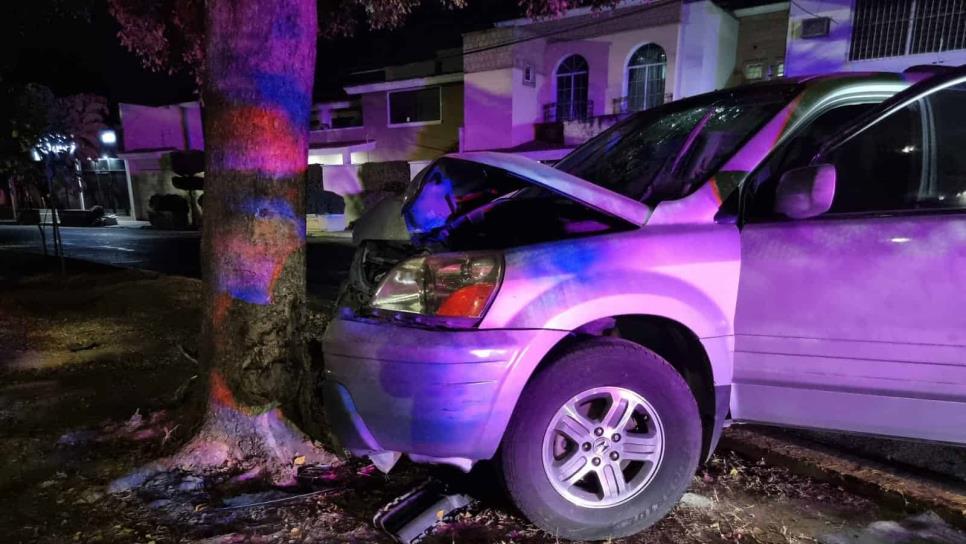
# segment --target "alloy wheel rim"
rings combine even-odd
[[[579,506],[591,508],[609,508],[629,501],[646,489],[659,470],[664,451],[664,430],[658,413],[645,398],[633,391],[620,387],[599,387],[587,390],[574,396],[560,407],[551,419],[543,437],[542,452],[544,473],[555,490],[567,501]]]

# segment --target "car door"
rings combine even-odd
[[[741,233],[741,274],[735,324],[734,391],[731,410],[735,420],[838,430],[966,444],[966,135],[966,76],[959,75],[919,84],[863,119],[811,162],[833,164],[837,176],[831,209],[817,217],[795,220],[774,214],[774,188],[782,171],[765,181],[746,202]]]

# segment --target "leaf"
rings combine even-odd
[[[301,455],[296,457],[293,460],[293,464],[297,466],[300,466],[305,464],[306,460],[305,456]]]

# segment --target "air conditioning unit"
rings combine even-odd
[[[810,18],[807,18],[802,21],[802,28],[801,37],[804,39],[811,39],[824,37],[829,35],[830,27],[830,18],[826,17],[814,17]]]

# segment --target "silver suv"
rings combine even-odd
[[[636,114],[574,151],[553,168],[514,156],[477,152],[441,158],[416,177],[400,211],[409,230],[404,240],[363,242],[324,345],[326,409],[332,427],[346,449],[388,470],[403,453],[416,462],[445,463],[468,469],[477,461],[496,458],[513,501],[538,526],[562,538],[591,539],[626,536],[654,524],[674,506],[728,424],[748,422],[825,429],[958,443],[966,442],[966,145],[966,72],[959,71],[911,84],[897,74],[856,74],[785,80],[696,96]]]

